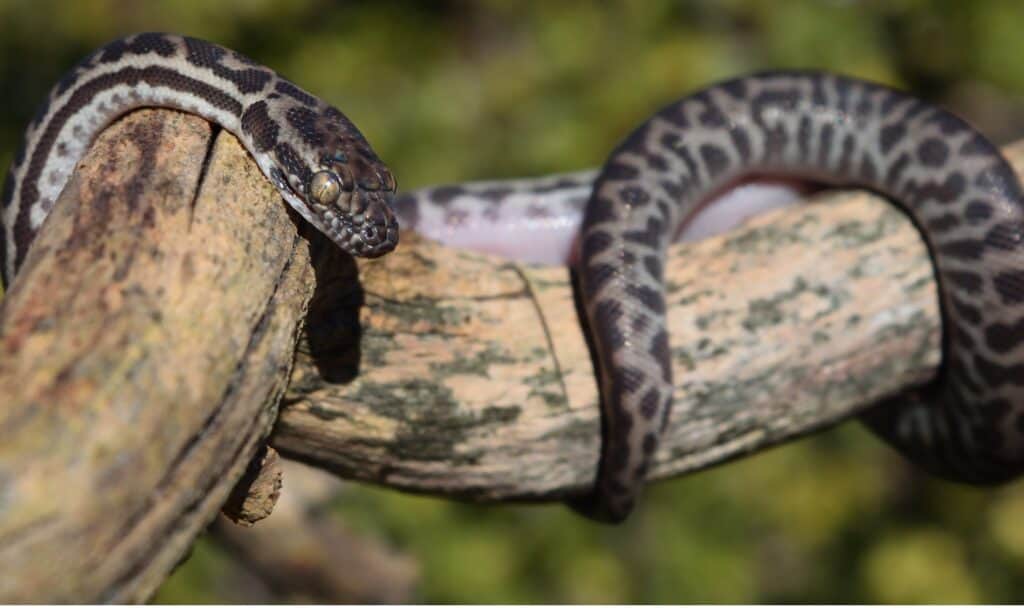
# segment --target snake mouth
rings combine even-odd
[[[323,224],[322,231],[337,245],[354,256],[366,258],[376,258],[391,252],[397,245],[399,237],[399,225],[390,206],[393,195],[390,191],[356,189],[343,195],[333,207],[315,206],[314,210]]]

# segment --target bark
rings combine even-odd
[[[596,381],[574,306],[568,270],[525,266],[495,258],[445,248],[406,232],[395,254],[360,266],[361,288],[353,282],[358,272],[335,267],[331,275],[322,273],[272,442],[282,454],[300,458],[346,477],[413,491],[484,501],[515,499],[551,500],[588,488],[595,478],[600,441]],[[937,289],[925,244],[907,217],[881,198],[861,190],[818,194],[808,205],[766,215],[728,234],[699,243],[673,246],[667,271],[669,323],[676,388],[673,416],[650,475],[658,479],[703,469],[829,427],[883,399],[934,378],[941,356]],[[1016,163],[1024,162],[1024,146],[1007,152]]]
[[[231,492],[222,510],[227,518],[238,525],[249,527],[270,516],[281,494],[283,468],[280,456],[272,447],[264,446],[252,459],[246,471]]]
[[[0,314],[0,528],[0,602],[137,602],[146,600],[189,549],[194,538],[214,516],[270,429],[291,365],[296,335],[312,286],[307,252],[282,201],[232,135],[214,133],[205,121],[179,113],[147,110],[132,114],[105,131],[84,158],[32,246],[27,261],[6,296]]]

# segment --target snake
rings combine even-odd
[[[997,484],[1018,476],[1024,468],[1024,192],[1016,175],[997,147],[957,115],[899,90],[868,81],[821,71],[772,71],[734,78],[705,87],[665,106],[638,127],[613,150],[601,169],[545,178],[433,186],[397,196],[394,205],[399,221],[444,242],[479,248],[487,240],[465,238],[466,228],[501,237],[495,253],[545,261],[569,260],[574,269],[600,384],[603,443],[595,487],[571,501],[574,508],[599,521],[622,522],[632,511],[671,414],[673,387],[665,292],[666,249],[689,218],[721,194],[751,178],[771,177],[871,190],[887,198],[909,217],[927,245],[938,284],[942,323],[943,358],[937,377],[926,385],[889,399],[861,416],[871,429],[909,459],[941,478],[972,484]],[[536,255],[529,237],[551,244]]]
[[[903,92],[863,80],[819,71],[758,73],[713,84],[663,107],[617,146],[599,170],[541,180],[443,186],[395,198],[396,179],[352,122],[340,111],[247,57],[213,43],[175,34],[142,33],[115,40],[85,58],[56,84],[28,126],[0,193],[0,272],[7,287],[25,261],[28,249],[79,160],[99,132],[118,117],[139,107],[169,107],[196,114],[235,134],[288,205],[343,250],[355,257],[376,258],[396,248],[401,218],[414,228],[440,218],[439,228],[458,227],[468,215],[452,215],[454,202],[491,224],[510,219],[542,221],[579,244],[573,260],[586,331],[593,346],[601,399],[602,447],[594,486],[569,501],[575,509],[597,520],[616,523],[630,516],[671,414],[673,387],[664,282],[667,247],[684,221],[712,197],[737,181],[754,176],[789,177],[836,185],[865,187],[888,197],[910,217],[928,246],[938,281],[943,319],[943,365],[933,383],[895,399],[869,417],[871,428],[904,454],[941,477],[971,483],[997,483],[1016,477],[1024,466],[1024,193],[1010,165],[992,143],[958,116]],[[528,252],[537,226],[522,222],[509,241]],[[569,254],[564,237],[555,254]],[[542,214],[556,203],[561,213]]]
[[[389,204],[397,186],[393,175],[353,123],[342,112],[264,66],[232,50],[204,40],[174,34],[149,32],[126,36],[106,44],[82,60],[57,82],[30,122],[8,172],[0,196],[0,277],[7,288],[26,258],[28,248],[58,198],[78,162],[100,131],[125,113],[141,107],[173,108],[197,115],[235,135],[286,202],[308,222],[346,252],[356,257],[375,258],[394,250],[400,231]]]

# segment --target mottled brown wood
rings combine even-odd
[[[271,425],[290,368],[297,328],[308,301],[312,279],[305,242],[300,240],[286,206],[233,137],[194,117],[168,111],[141,111],[108,128],[85,157],[29,252],[28,260],[5,297],[0,314],[0,434],[0,602],[143,602],[188,551],[195,536],[216,514]]]
[[[589,487],[594,478],[599,447],[598,391],[572,300],[567,270],[521,266],[499,259],[448,249],[406,233],[396,254],[360,267],[367,307],[359,317],[354,307],[362,297],[351,294],[354,271],[345,271],[319,288],[272,442],[281,452],[331,469],[342,476],[420,492],[443,493],[476,500],[551,499]],[[933,378],[940,358],[940,325],[931,263],[917,231],[901,213],[884,201],[863,191],[819,194],[811,205],[770,214],[724,236],[672,249],[668,273],[670,330],[676,383],[676,404],[669,428],[651,473],[654,479],[690,472],[745,455],[834,424],[882,398]],[[1024,160],[1024,146],[1008,152],[1016,161]]]
[[[248,527],[270,516],[280,495],[283,469],[280,455],[272,448],[264,445],[251,460],[245,472],[235,485],[222,509],[226,517],[236,524]]]

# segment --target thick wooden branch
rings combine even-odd
[[[0,434],[0,602],[133,602],[145,600],[189,550],[195,535],[211,521],[271,427],[291,364],[296,334],[313,286],[307,249],[280,198],[231,135],[213,133],[206,121],[170,111],[141,111],[108,128],[86,156],[38,236],[0,311]]]
[[[444,248],[406,233],[395,255],[360,266],[366,309],[356,312],[364,296],[353,292],[355,271],[321,265],[321,283],[313,301],[295,369],[272,440],[277,449],[348,477],[426,493],[444,493],[474,500],[553,499],[588,487],[594,479],[600,442],[596,383],[578,322],[566,269],[521,266],[498,259]],[[674,414],[651,476],[663,478],[708,467],[832,425],[878,400],[933,378],[940,359],[940,324],[931,262],[916,229],[893,206],[865,192],[830,192],[814,198],[813,204],[768,215],[727,235],[696,244],[673,246],[668,273],[670,330],[677,384]],[[1008,152],[1019,163],[1024,161],[1024,146]]]

